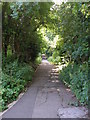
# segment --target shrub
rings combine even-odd
[[[80,102],[82,104],[88,104],[88,67],[87,63],[85,63],[81,65],[71,64],[67,65],[69,66],[63,68],[62,71],[61,71],[59,76],[60,80],[64,81],[67,85],[71,87],[72,91],[73,91]]]
[[[27,65],[23,66],[25,67],[22,67],[16,72],[15,77],[19,79],[23,79],[27,81],[31,80],[32,78],[32,77],[34,70],[31,66]]]
[[[8,104],[13,101],[17,99],[18,95],[23,91],[24,91],[26,86],[28,82],[32,80],[33,72],[34,74],[34,69],[28,64],[24,63],[22,64],[18,63],[18,60],[15,60],[15,61],[7,65],[6,63],[6,65],[3,69],[2,75],[0,76],[2,76],[0,80],[1,82],[2,80],[2,88],[1,92],[2,98],[1,102],[2,106],[2,110],[6,109],[7,108],[7,104]]]
[[[53,61],[53,62],[59,64],[57,63],[61,62],[61,60],[60,56],[57,56]]]
[[[53,57],[51,55],[48,59],[48,61],[53,63],[54,61]]]
[[[40,64],[42,60],[42,58],[40,54],[36,59],[35,62],[36,65]]]

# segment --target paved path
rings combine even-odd
[[[59,118],[58,113],[58,109],[61,108],[66,108],[70,107],[69,103],[77,101],[75,97],[73,97],[73,95],[70,90],[65,87],[63,83],[61,83],[58,79],[58,75],[57,68],[49,63],[47,60],[43,60],[39,67],[38,68],[35,74],[32,85],[30,87],[20,100],[10,109],[3,115],[3,118]]]

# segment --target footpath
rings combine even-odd
[[[87,109],[83,107],[76,107],[71,105],[71,103],[73,103],[77,102],[77,100],[75,96],[72,93],[69,88],[66,87],[58,78],[58,67],[51,64],[46,60],[43,60],[42,62],[37,69],[33,78],[33,82],[32,84],[21,98],[8,110],[2,116],[2,118],[86,118],[87,116]]]

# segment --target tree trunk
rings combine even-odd
[[[5,44],[4,47],[5,57],[7,57],[7,44]]]

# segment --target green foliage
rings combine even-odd
[[[29,65],[25,63],[21,64],[17,62],[19,61],[18,60],[14,61],[14,62],[7,65],[7,63],[4,69],[3,67],[3,69],[2,76],[0,82],[2,79],[2,91],[1,89],[2,93],[1,92],[2,96],[2,110],[6,109],[8,104],[13,101],[16,100],[16,99],[21,92],[24,91],[26,86],[28,82],[32,80],[33,72],[34,74],[34,69]]]
[[[49,62],[53,63],[54,61],[53,57],[51,55],[48,59]]]
[[[37,65],[39,65],[41,63],[42,59],[41,55],[40,55],[36,58],[35,63]]]
[[[81,65],[77,65],[74,63],[75,64],[70,64],[66,67],[65,67],[60,71],[60,75],[59,76],[60,80],[64,81],[64,83],[70,87],[75,94],[78,99],[79,100],[81,104],[86,105],[84,104],[88,104],[88,82],[89,84],[88,77],[88,65],[89,64],[85,63]]]
[[[29,2],[24,3],[18,2],[14,2],[10,3],[4,2],[2,8],[2,16],[3,22],[2,26],[3,30],[3,50],[3,54],[7,57],[11,55],[13,55],[21,61],[27,62],[30,61],[34,61],[38,55],[39,52],[41,52],[44,42],[42,39],[42,36],[40,32],[39,31],[41,26],[46,24],[46,22],[48,14],[46,14],[50,11],[50,7],[51,7],[53,3],[31,2],[33,3]]]
[[[58,51],[54,51],[52,55],[53,59],[53,63],[57,63],[57,65],[60,61],[61,63],[61,57],[59,56],[59,52]]]
[[[48,59],[48,61],[55,64],[59,64],[61,60],[60,56],[58,56],[54,58],[52,57],[54,56],[50,56]]]

